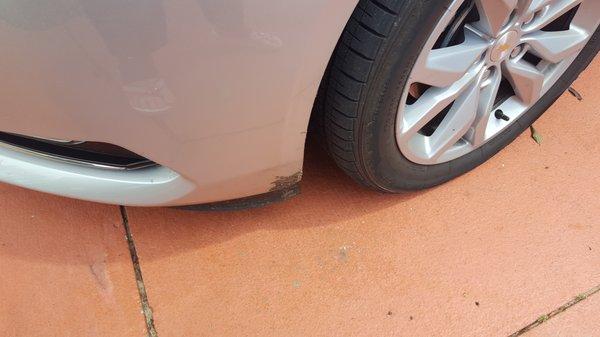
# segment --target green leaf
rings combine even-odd
[[[538,145],[541,145],[543,141],[543,138],[541,134],[537,132],[533,125],[530,128],[531,132],[531,136]]]

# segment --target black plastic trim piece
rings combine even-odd
[[[56,141],[20,135],[10,133],[0,132],[0,142],[7,144],[19,149],[53,159],[60,160],[74,164],[99,167],[108,169],[129,170],[139,169],[158,165],[147,159],[121,147],[112,144],[97,142],[66,142]]]
[[[285,201],[300,194],[300,188],[298,182],[283,189],[248,197],[226,201],[205,204],[176,207],[174,208],[191,211],[235,211],[258,208],[276,203]]]

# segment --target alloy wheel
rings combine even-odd
[[[408,159],[418,164],[433,165],[450,161],[476,150],[508,127],[540,100],[543,95],[550,89],[578,56],[598,27],[600,19],[600,1],[594,0],[455,0],[448,8],[419,55],[411,73],[399,107],[396,131],[396,140],[401,151]]]

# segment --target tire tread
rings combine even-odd
[[[358,128],[359,102],[373,68],[376,56],[381,46],[387,38],[399,13],[400,1],[392,0],[361,0],[343,33],[335,53],[332,59],[324,107],[325,119],[324,125],[327,148],[337,165],[353,178],[362,184],[371,187],[375,187],[361,171],[356,148],[356,143]]]

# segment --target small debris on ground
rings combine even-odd
[[[572,87],[569,87],[568,90],[568,92],[572,95],[579,101],[583,101],[583,97],[582,96],[577,90]]]
[[[543,141],[543,138],[541,134],[537,131],[533,125],[530,128],[531,132],[531,136],[538,145],[541,145]]]
[[[343,263],[345,263],[348,261],[349,255],[348,257],[348,252],[350,248],[349,246],[343,246],[339,248],[338,255],[338,260]]]

